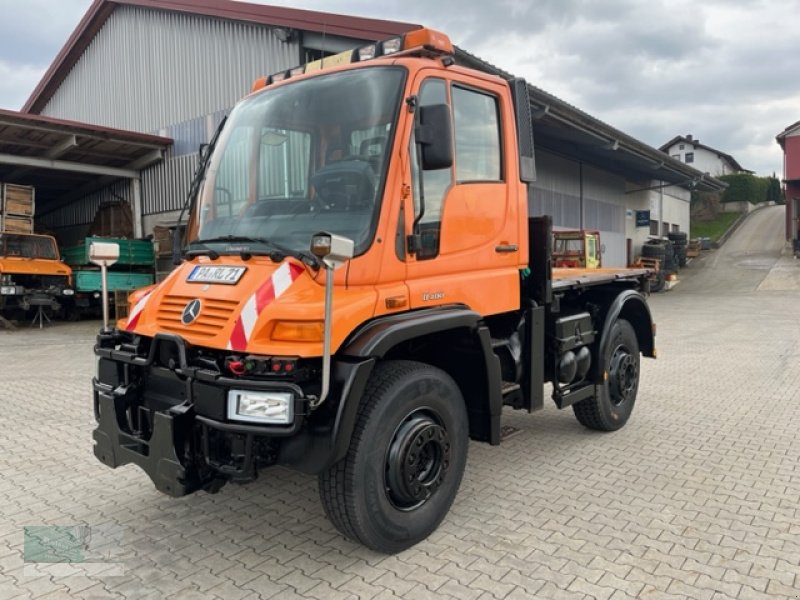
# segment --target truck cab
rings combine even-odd
[[[536,174],[527,84],[455,65],[451,41],[439,31],[420,30],[257,80],[252,93],[236,106],[203,154],[194,185],[185,237],[177,246],[178,267],[160,284],[132,294],[128,320],[97,337],[98,372],[94,380],[95,456],[110,468],[132,463],[144,469],[160,491],[175,496],[253,480],[265,466],[279,464],[318,476],[325,513],[343,534],[381,552],[397,552],[425,538],[440,524],[456,495],[466,463],[468,440],[500,444],[503,406],[535,412],[544,406],[544,383],[550,381],[557,407],[573,407],[577,420],[588,428],[611,431],[622,427],[630,416],[637,393],[640,355],[655,357],[653,328],[643,293],[645,270],[622,270],[585,281],[553,273],[550,218],[528,218],[528,186]]]
[[[553,230],[553,267],[559,268],[599,269],[602,265],[602,249],[599,230]]]
[[[61,261],[56,241],[52,236],[4,232],[0,232],[0,312],[9,312],[16,310],[26,311],[33,306],[46,306],[55,311],[60,308],[62,302],[73,295],[71,269]]]

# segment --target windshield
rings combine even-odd
[[[583,239],[556,238],[554,242],[553,255],[581,255],[583,251]]]
[[[210,163],[189,232],[190,248],[204,247],[219,253],[247,251],[271,251],[270,245],[297,252],[308,251],[311,236],[322,230],[354,239],[356,254],[363,253],[372,242],[405,75],[405,70],[395,67],[376,67],[329,74],[268,90],[244,101],[232,111]]]
[[[58,255],[56,247],[53,239],[47,237],[18,235],[14,234],[0,233],[0,256],[7,257],[18,257],[36,259],[58,260]]]

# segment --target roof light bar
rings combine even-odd
[[[400,36],[369,44],[355,50],[349,50],[298,66],[286,71],[281,71],[270,76],[257,79],[252,86],[252,91],[256,91],[270,84],[278,82],[307,73],[318,71],[324,68],[371,60],[375,58],[402,53],[425,56],[442,56],[454,54],[454,46],[447,35],[438,31],[426,28],[420,28]]]
[[[400,51],[403,46],[403,37],[397,37],[386,40],[382,42],[382,51],[383,55],[393,54]]]

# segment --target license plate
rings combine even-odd
[[[234,285],[238,282],[246,270],[246,267],[224,266],[206,266],[198,265],[192,270],[187,278],[187,282],[196,283],[210,283]]]

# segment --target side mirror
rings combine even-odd
[[[452,124],[450,109],[447,104],[436,104],[419,107],[419,119],[415,131],[416,142],[421,146],[422,170],[435,170],[449,168],[453,165],[453,147]]]

